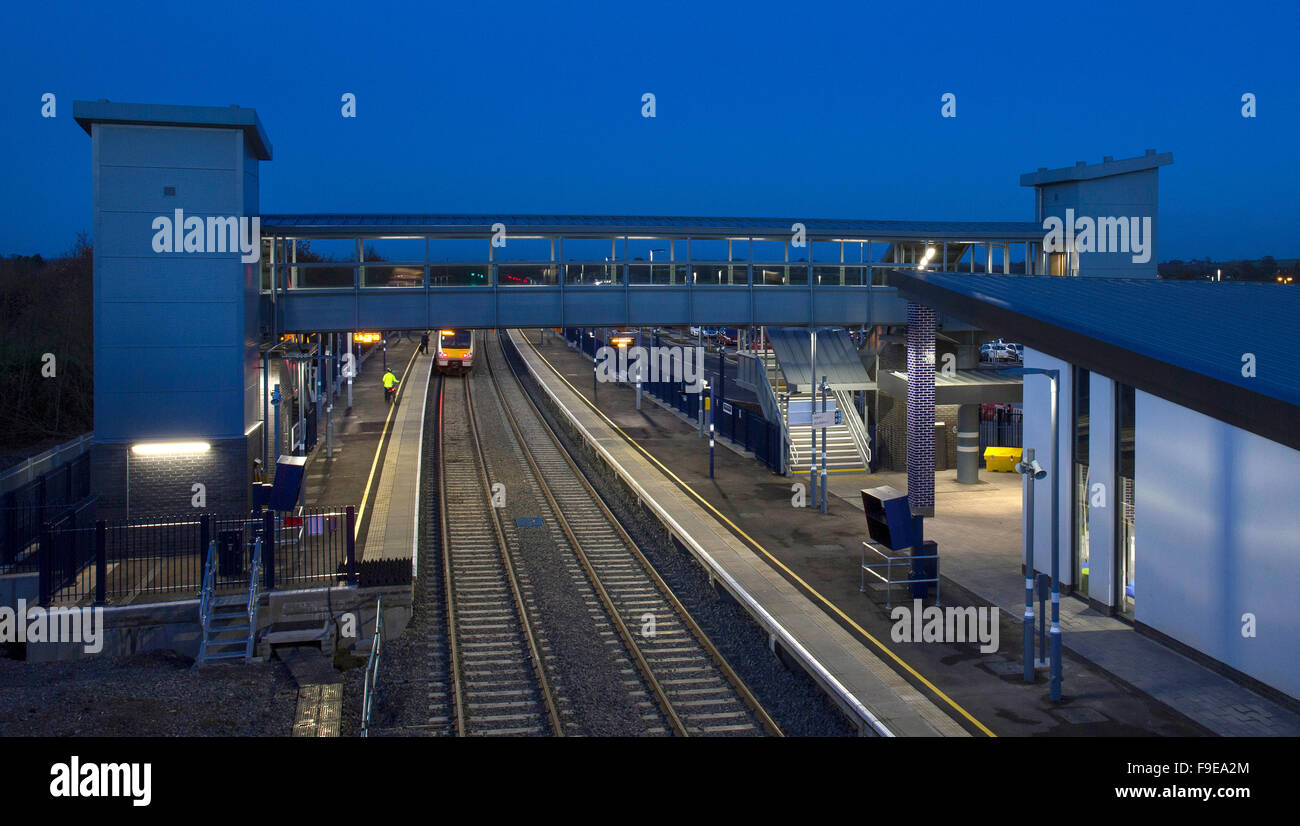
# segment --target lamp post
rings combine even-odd
[[[704,405],[704,409],[708,416],[709,440],[709,452],[710,456],[709,473],[710,478],[714,478],[714,450],[715,440],[712,398],[712,389],[706,379],[704,383],[705,392],[703,396]]]
[[[1019,367],[1000,370],[1005,375],[1043,375],[1048,377],[1051,383],[1051,408],[1050,423],[1052,434],[1051,477],[1051,587],[1052,612],[1050,633],[1051,659],[1050,694],[1052,701],[1061,700],[1062,664],[1062,642],[1059,615],[1060,586],[1059,571],[1059,489],[1061,477],[1059,467],[1059,401],[1060,371],[1056,369]],[[1027,572],[1027,601],[1032,598],[1031,584],[1034,573],[1032,567]],[[1036,478],[1042,478],[1036,475],[1042,469],[1034,468]],[[1032,608],[1027,603],[1027,613],[1032,613]],[[1031,535],[1029,548],[1033,548]],[[1032,566],[1032,557],[1029,561]]]
[[[827,466],[826,429],[823,422],[821,430],[821,457],[820,480],[820,506],[822,515],[827,513]],[[819,388],[821,392],[821,413],[826,414],[827,400],[826,395],[829,389],[829,384],[824,374]]]

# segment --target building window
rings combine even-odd
[[[1117,483],[1116,500],[1117,536],[1119,540],[1116,544],[1117,597],[1116,604],[1118,612],[1129,619],[1134,618],[1135,594],[1135,534],[1134,530],[1135,490],[1135,390],[1132,386],[1116,385],[1117,406],[1116,417]]]
[[[1073,371],[1073,444],[1074,465],[1073,480],[1073,568],[1076,593],[1086,597],[1089,593],[1089,540],[1088,527],[1089,505],[1089,428],[1090,374],[1088,370],[1076,367]]]

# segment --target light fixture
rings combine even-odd
[[[211,445],[207,442],[157,442],[153,443],[142,443],[133,445],[131,451],[137,455],[172,455],[201,453],[209,450]]]

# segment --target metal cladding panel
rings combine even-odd
[[[97,299],[103,303],[147,301],[176,304],[230,301],[240,301],[243,284],[232,276],[236,262],[200,256],[168,256],[151,254],[147,257],[126,257],[104,258],[99,262],[100,280]]]
[[[241,385],[237,377],[225,368],[238,350],[234,345],[226,347],[188,348],[182,351],[153,347],[109,347],[102,351],[105,370],[111,370],[119,393],[153,393],[168,394],[193,392],[200,389],[224,393],[240,389]],[[194,376],[204,376],[203,387],[196,387],[193,382]]]
[[[687,323],[690,315],[690,298],[685,290],[673,287],[632,286],[629,304],[629,325],[682,325]]]
[[[756,323],[768,325],[799,324],[807,324],[810,318],[810,301],[808,288],[796,287],[763,287],[755,286],[753,289]]]
[[[386,292],[364,292],[357,294],[357,320],[362,330],[404,329],[428,329],[428,315],[422,297],[422,290],[416,289],[396,288]]]
[[[197,259],[241,263],[238,248],[240,234],[237,227],[235,251],[231,251],[229,232],[223,233],[228,252],[184,252],[183,242],[181,251],[175,251],[174,229],[172,238],[173,252],[155,252],[153,239],[161,231],[152,225],[157,217],[166,217],[174,223],[174,210],[170,207],[165,211],[116,212],[107,210],[100,213],[101,235],[96,237],[96,253],[107,257],[156,257],[162,260],[186,260]],[[227,218],[240,216],[239,204],[232,204],[229,209],[222,210],[218,207],[204,211],[184,209],[179,203],[174,206],[183,209],[182,221],[195,217],[204,221],[204,238],[206,242],[208,218]],[[255,244],[254,252],[261,248]]]
[[[562,297],[558,287],[513,287],[500,289],[497,293],[499,300],[499,316],[497,324],[502,327],[524,327],[549,326],[551,320],[560,316]]]
[[[862,289],[827,287],[818,286],[813,291],[814,322],[841,325],[859,325],[869,322],[868,306],[869,296],[867,291]]]
[[[103,123],[94,125],[94,134],[100,141],[100,165],[145,168],[165,168],[177,171],[212,170],[236,171],[238,167],[236,146],[241,134],[235,130],[212,128],[189,128]]]
[[[566,325],[599,326],[606,325],[617,326],[626,324],[628,314],[627,309],[627,297],[623,289],[618,287],[590,287],[582,288],[567,286],[564,292],[564,317]],[[558,318],[554,324],[559,324]]]
[[[752,314],[750,293],[747,287],[725,286],[704,287],[696,286],[693,291],[694,297],[694,310],[690,322],[711,325],[731,325],[746,326],[751,323]]]
[[[241,308],[237,302],[175,302],[139,301],[106,303],[101,308],[103,312],[100,325],[95,331],[96,343],[103,347],[132,346],[175,350],[180,352],[242,345],[242,336],[233,338],[230,330],[240,331]],[[195,388],[208,384],[209,377],[193,376]]]
[[[223,407],[228,407],[232,391],[193,391],[160,393],[150,389],[138,392],[121,392],[105,391],[97,395],[95,440],[104,443],[167,440],[240,438],[243,434],[236,428],[232,431],[229,426],[233,420],[223,413]],[[130,415],[100,417],[98,407],[102,404],[115,411],[126,410]]]
[[[173,216],[173,209],[182,208],[187,214],[220,209],[229,214],[230,205],[239,202],[238,182],[227,169],[189,169],[105,166],[101,171],[101,210],[149,214],[151,221],[154,216]],[[165,195],[166,187],[174,188],[175,195]]]
[[[817,337],[816,376],[812,374],[811,334],[809,328],[791,327],[768,327],[768,335],[779,364],[788,384],[804,393],[825,376],[833,390],[854,390],[874,387],[847,332],[841,329],[819,329]]]
[[[205,221],[209,217],[240,217],[244,212],[243,132],[237,130],[136,125],[91,121],[95,184],[95,354],[96,376],[95,425],[98,440],[135,441],[174,437],[241,438],[247,429],[246,370],[248,285],[238,251],[223,253],[154,252],[155,217],[174,219],[176,208]],[[175,187],[175,196],[165,196],[163,187]]]
[[[433,290],[429,292],[428,306],[429,330],[438,327],[466,327],[489,328],[495,325],[496,299],[494,291],[476,288],[471,291],[447,291]]]
[[[905,325],[907,320],[907,301],[900,296],[895,288],[889,287],[873,287],[871,299],[871,317],[868,323],[882,325]]]
[[[341,331],[357,331],[363,329],[357,325],[357,308],[356,295],[352,292],[317,292],[289,291],[279,295],[278,300],[280,306],[282,331],[288,332]]]

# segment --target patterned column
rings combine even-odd
[[[909,506],[913,516],[933,516],[935,503],[934,482],[935,464],[935,349],[936,313],[933,309],[909,302],[907,308],[907,469]]]

